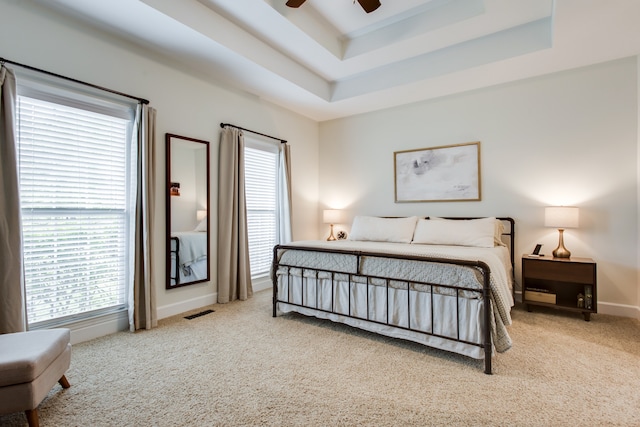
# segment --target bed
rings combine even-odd
[[[485,373],[492,374],[491,360],[494,353],[507,351],[512,344],[507,328],[511,323],[510,310],[514,303],[513,276],[515,225],[512,218],[393,218],[355,217],[349,240],[331,241],[303,241],[274,247],[271,277],[273,284],[273,314],[294,312],[342,323],[387,336],[408,340],[477,359],[484,359]]]
[[[206,280],[208,271],[207,267],[208,263],[207,258],[207,233],[198,231],[187,231],[185,232],[172,232],[170,252],[171,258],[170,281],[170,286],[177,286],[188,282],[190,283],[195,281]]]

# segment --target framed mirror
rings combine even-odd
[[[210,223],[208,214],[210,210],[209,181],[210,177],[209,162],[209,142],[168,133],[165,138],[166,148],[166,235],[166,246],[167,250],[166,263],[166,289],[170,289],[210,281]]]

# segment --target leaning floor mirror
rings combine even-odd
[[[167,249],[166,266],[166,288],[169,289],[209,281],[210,277],[209,250],[210,246],[209,219],[210,204],[209,193],[209,142],[172,134],[166,134],[166,174],[167,178],[166,193],[166,245]]]

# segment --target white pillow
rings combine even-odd
[[[417,216],[402,218],[387,218],[364,216],[356,216],[353,221],[349,240],[370,241],[391,242],[400,243],[411,243],[418,218]]]
[[[508,246],[503,242],[502,238],[502,234],[503,234],[505,230],[505,226],[502,220],[496,219],[495,222],[495,227],[494,242],[496,246]]]
[[[194,231],[199,232],[206,232],[207,230],[207,216],[205,216],[202,221],[198,224],[194,230]]]
[[[499,219],[495,218],[495,225],[494,242],[495,246],[507,246],[502,239],[502,236],[505,230],[505,226],[503,222]],[[442,220],[445,218],[437,217],[429,217],[429,219],[434,220]]]
[[[482,247],[494,247],[495,243],[496,221],[494,217],[485,218],[470,220],[450,220],[439,218],[434,218],[427,220],[422,219],[418,221],[412,243],[419,244],[449,245]]]

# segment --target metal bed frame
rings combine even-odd
[[[170,249],[170,253],[175,255],[175,267],[174,271],[170,271],[170,278],[175,280],[174,286],[178,285],[180,284],[179,265],[179,237],[170,237],[170,242],[171,246]],[[171,276],[172,272],[175,276]],[[174,242],[175,244],[175,250],[174,247]]]
[[[491,358],[492,353],[491,321],[489,308],[491,303],[490,284],[490,267],[485,263],[480,261],[434,258],[336,249],[299,247],[291,245],[276,245],[273,250],[273,260],[271,274],[273,286],[273,317],[277,317],[277,309],[278,303],[285,303],[294,306],[308,308],[321,312],[334,314],[422,334],[479,347],[484,349],[485,374],[492,374]],[[362,257],[409,260],[430,263],[438,263],[463,266],[477,269],[482,274],[483,282],[482,289],[471,288],[452,285],[444,285],[391,277],[369,276],[356,273],[339,271],[328,268],[313,268],[290,265],[280,263],[280,251],[291,250],[318,252],[339,253],[356,256],[356,271],[360,272]],[[430,287],[431,317],[431,332],[412,328],[410,321],[411,316],[408,316],[406,327],[389,323],[389,286],[391,281],[407,282],[407,290],[413,285],[426,285]],[[351,294],[354,276],[366,278],[367,296],[367,318],[352,316],[351,299],[349,297],[348,314],[334,311],[335,274],[343,274],[348,276],[348,287]],[[460,339],[460,315],[457,309],[461,291],[471,292],[480,295],[484,303],[483,317],[484,323],[481,342],[472,342]],[[434,326],[434,303],[433,294],[434,287],[450,289],[455,291],[456,301],[456,337],[445,336],[433,332]],[[304,272],[310,272],[317,282],[320,272],[328,273],[331,278],[332,295],[331,310],[318,308],[318,286],[316,286],[316,297],[315,306],[306,305],[304,299],[304,287],[308,277]],[[380,286],[371,284],[371,279],[379,279],[384,281],[386,288],[386,303],[387,310],[385,322],[380,321],[369,318],[369,286]],[[292,298],[291,273],[292,268],[301,269],[302,300],[300,304],[293,302]],[[496,218],[509,224],[508,229],[502,234],[510,239],[508,243],[512,267],[514,266],[515,224],[513,218]],[[280,268],[286,268],[288,296],[278,296],[278,283],[277,273]],[[407,303],[408,313],[412,313],[410,296],[411,292],[407,292]],[[446,218],[459,220],[472,218]]]

